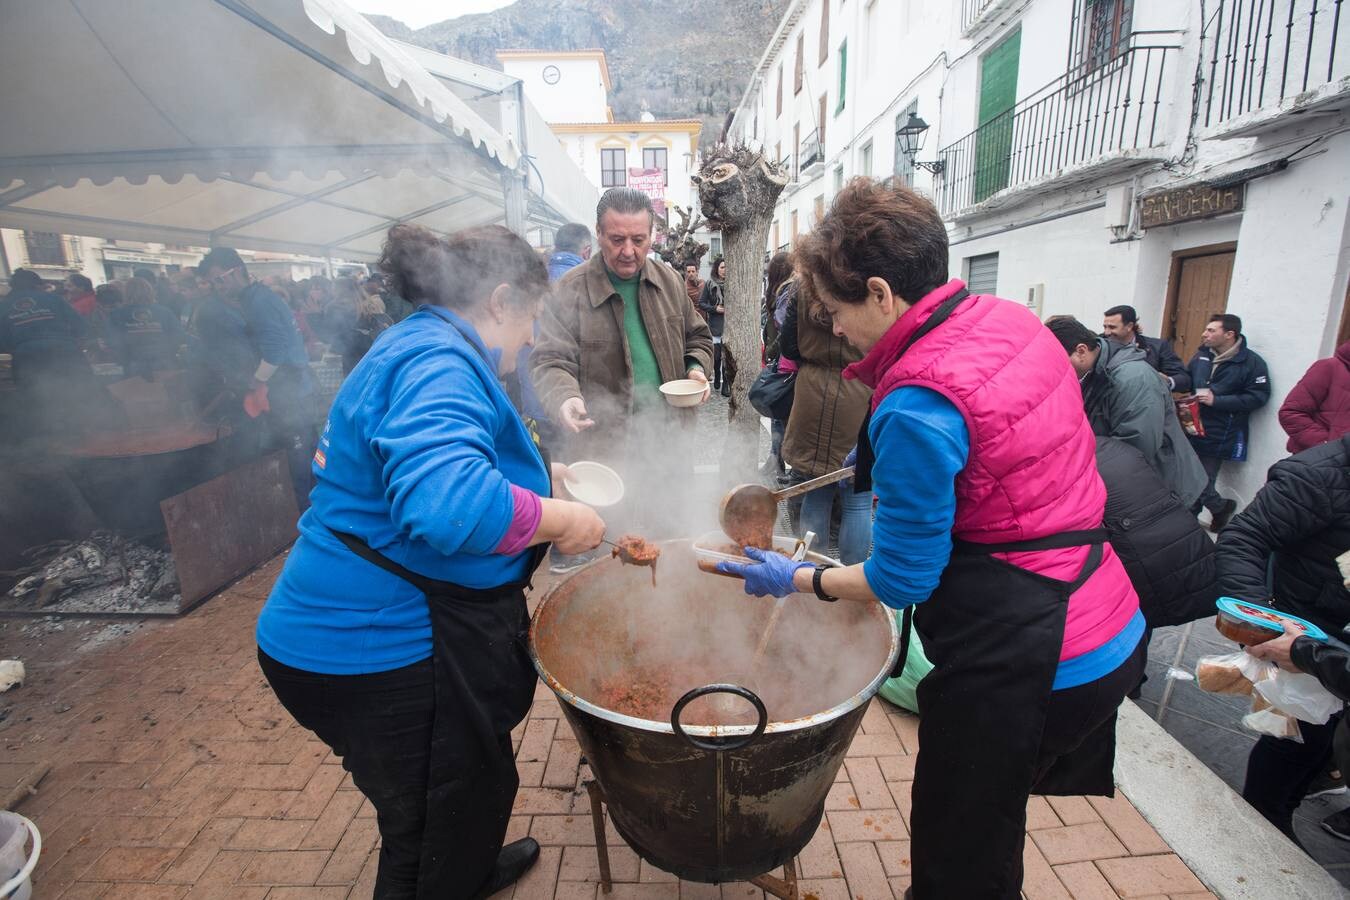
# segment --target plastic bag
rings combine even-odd
[[[1343,703],[1320,684],[1316,678],[1308,674],[1279,669],[1273,677],[1266,679],[1255,685],[1255,692],[1275,709],[1298,720],[1318,725],[1325,724],[1333,714],[1342,708]]]
[[[1256,733],[1303,743],[1297,720],[1291,716],[1273,708],[1266,708],[1247,714],[1242,720],[1243,726]]]
[[[919,712],[916,692],[919,682],[933,669],[933,665],[927,658],[917,631],[911,627],[910,632],[910,642],[904,668],[900,676],[887,679],[879,690],[880,695],[889,702],[915,713]],[[903,630],[903,611],[896,610],[897,625]]]
[[[1212,693],[1242,696],[1252,696],[1254,684],[1273,677],[1278,670],[1273,663],[1260,660],[1243,651],[1237,651],[1230,653],[1204,657],[1198,660],[1196,666],[1197,685],[1203,690]]]

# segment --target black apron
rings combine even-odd
[[[926,654],[935,667],[918,685],[919,747],[912,799],[911,826],[915,898],[1018,898],[1021,886],[1026,804],[1029,794],[1113,794],[1114,717],[1085,737],[1076,750],[1060,758],[1047,758],[1040,747],[1061,649],[1069,597],[1100,566],[1105,531],[1067,532],[1040,540],[993,545],[958,542],[937,589],[914,615]],[[1073,547],[1091,544],[1089,556],[1074,582],[1064,582],[1033,573],[993,557],[993,553]]]
[[[934,595],[918,607],[917,624],[926,654],[935,667],[918,685],[919,745],[911,809],[913,891],[915,898],[1019,898],[1021,885],[1026,803],[1030,793],[1113,795],[1114,718],[1085,737],[1076,750],[1060,758],[1046,758],[1040,747],[1062,644],[1069,598],[1100,566],[1107,534],[1099,528],[1004,544],[979,544],[957,540]],[[995,553],[1057,549],[1090,545],[1089,557],[1072,583],[1031,573],[994,557]],[[870,411],[859,433],[855,490],[870,490],[875,457],[869,439]],[[900,355],[945,321],[969,295],[964,289],[942,303],[906,343]],[[915,607],[904,610],[901,652],[892,676],[904,671]]]
[[[433,649],[432,662],[435,697],[428,772],[427,804],[418,883],[418,900],[455,900],[474,897],[492,874],[504,840],[519,781],[509,732],[526,717],[533,701],[537,676],[528,651],[529,616],[524,592],[548,550],[548,543],[530,548],[524,580],[487,589],[474,589],[422,576],[381,555],[358,537],[334,531],[335,536],[356,555],[413,585],[426,596],[430,613]],[[475,341],[452,321],[442,319],[459,333],[491,367],[492,363]],[[545,472],[550,470],[548,455],[540,449]]]
[[[519,782],[509,732],[525,718],[533,702],[537,677],[528,652],[529,617],[524,594],[530,580],[480,590],[423,577],[383,556],[352,535],[333,532],[353,553],[412,584],[426,595],[430,612],[433,647],[432,658],[435,699],[429,760],[426,816],[418,885],[418,900],[473,897],[492,873],[505,836]],[[547,552],[546,543],[531,548],[527,571],[532,574]]]

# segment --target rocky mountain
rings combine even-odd
[[[657,118],[703,118],[705,146],[717,139],[727,115],[739,101],[753,69],[787,6],[788,0],[685,0],[677,4],[652,0],[520,0],[493,12],[462,16],[414,30],[384,15],[368,18],[389,36],[498,69],[495,53],[500,49],[605,49],[613,88],[610,99],[617,120],[637,119],[644,103]]]

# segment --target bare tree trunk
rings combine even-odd
[[[766,217],[757,217],[741,227],[722,230],[727,271],[724,295],[726,308],[723,342],[725,354],[729,352],[735,364],[736,374],[731,389],[728,438],[722,457],[722,472],[751,481],[758,465],[758,449],[761,426],[760,416],[749,403],[748,392],[760,371],[762,338],[760,311],[762,304],[763,257],[770,223]]]
[[[746,481],[753,480],[757,469],[760,418],[748,401],[748,392],[760,370],[762,284],[767,236],[777,198],[789,180],[788,175],[760,153],[745,145],[718,145],[706,157],[698,173],[692,179],[698,188],[701,212],[713,226],[722,232],[727,273],[723,294],[726,309],[723,342],[724,354],[729,353],[734,363],[735,376],[732,382],[728,441],[722,453],[723,475]]]

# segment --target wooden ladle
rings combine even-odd
[[[721,501],[719,509],[719,522],[724,532],[740,546],[751,546],[763,549],[772,549],[773,526],[777,518],[779,502],[844,480],[854,475],[854,468],[850,466],[778,491],[772,491],[762,484],[741,484],[728,491]]]

